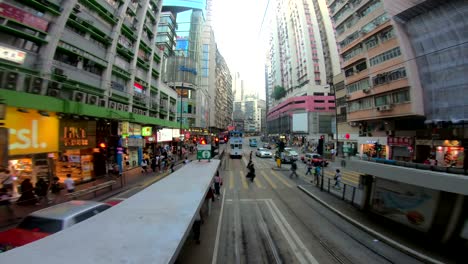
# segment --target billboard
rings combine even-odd
[[[294,113],[292,117],[292,132],[308,133],[308,114],[306,113]]]
[[[394,221],[401,223],[418,230],[423,231],[427,231],[431,226],[439,195],[438,191],[413,185],[377,178],[371,202],[371,210]]]

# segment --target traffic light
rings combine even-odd
[[[219,144],[219,139],[217,136],[215,139],[215,145],[218,146]]]
[[[321,135],[318,141],[317,152],[318,154],[323,155],[324,147],[324,137],[325,136]]]

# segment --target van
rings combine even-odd
[[[254,138],[250,139],[249,140],[249,146],[252,147],[257,147],[257,140]]]

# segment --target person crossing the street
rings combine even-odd
[[[293,160],[291,163],[291,172],[290,177],[291,179],[293,175],[297,177],[298,177],[298,174],[296,173],[297,167],[297,165],[295,161]]]

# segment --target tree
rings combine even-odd
[[[285,91],[284,87],[278,85],[274,87],[273,94],[273,98],[276,100],[278,100],[286,95],[286,89]]]

